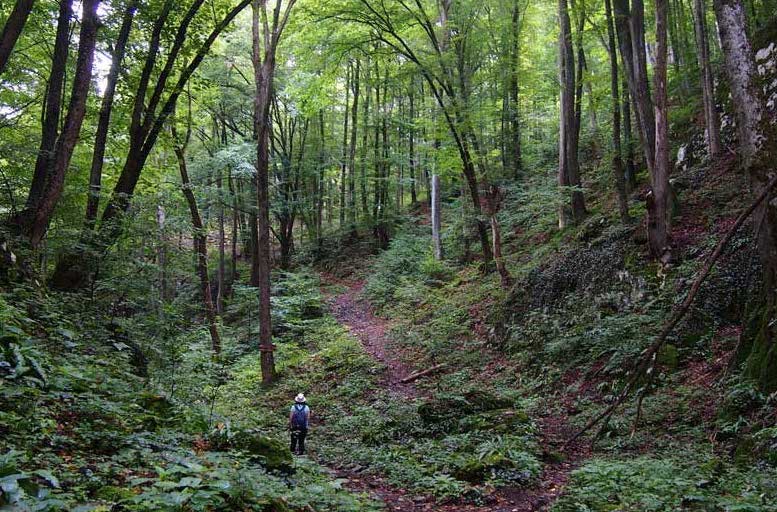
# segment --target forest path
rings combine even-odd
[[[366,351],[376,360],[385,365],[386,369],[381,385],[390,391],[398,393],[406,398],[411,399],[418,396],[418,391],[412,383],[401,382],[414,371],[403,363],[403,358],[391,349],[387,334],[390,327],[389,321],[374,314],[371,305],[362,295],[365,281],[355,281],[339,280],[338,284],[348,287],[343,293],[333,298],[330,304],[331,310],[336,319],[343,325],[347,327],[352,334],[360,340]]]
[[[408,512],[527,512],[548,510],[562,492],[571,472],[583,460],[591,456],[587,445],[577,443],[568,448],[564,460],[548,460],[536,485],[530,488],[516,487],[500,488],[492,497],[492,502],[484,506],[461,503],[442,504],[429,496],[417,496],[394,486],[379,476],[355,472],[344,468],[333,468],[334,476],[348,480],[345,486],[354,491],[367,493],[373,498],[386,504],[386,510]],[[328,274],[322,274],[322,284],[329,286],[334,285],[346,288],[340,294],[328,296],[329,307],[334,317],[361,341],[366,351],[387,368],[380,384],[385,388],[400,395],[409,400],[422,396],[420,390],[411,383],[404,383],[400,381],[415,371],[405,364],[402,357],[391,346],[387,333],[390,328],[390,321],[375,315],[369,302],[363,295],[364,281],[360,280],[338,278]],[[541,444],[545,453],[555,454],[574,430],[568,421],[567,414],[549,413],[537,419],[541,433]],[[564,411],[571,408],[571,399],[565,397],[562,401]]]

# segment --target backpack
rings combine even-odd
[[[307,428],[307,407],[304,405],[298,404],[293,405],[292,423],[292,427],[297,428]]]

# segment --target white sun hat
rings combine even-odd
[[[303,403],[306,402],[306,399],[303,393],[299,393],[295,398],[295,402],[299,403]]]

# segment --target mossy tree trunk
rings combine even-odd
[[[749,177],[753,195],[758,196],[763,192],[774,173],[773,163],[777,155],[774,145],[777,138],[766,114],[765,101],[759,82],[751,44],[747,36],[745,13],[741,0],[715,0],[714,7],[719,29],[727,75],[737,120],[740,165]],[[745,375],[752,378],[764,392],[777,391],[777,326],[774,321],[777,310],[777,298],[774,293],[777,281],[777,197],[772,191],[755,211],[754,222],[759,253],[763,269],[763,288],[761,294],[750,308],[749,320],[740,343],[740,356],[745,362]]]

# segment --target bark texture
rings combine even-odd
[[[0,75],[4,71],[8,61],[18,39],[21,34],[34,4],[34,0],[17,0],[0,34]]]

